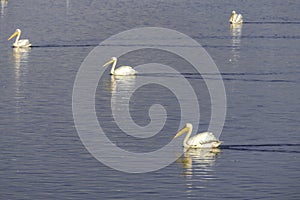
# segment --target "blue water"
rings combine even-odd
[[[0,199],[189,199],[299,199],[300,176],[299,172],[300,156],[300,119],[300,65],[300,17],[299,13],[300,3],[296,1],[269,0],[261,1],[162,1],[158,0],[60,1],[8,0],[7,5],[2,1],[0,24],[0,186]],[[139,174],[129,174],[109,168],[93,157],[85,148],[79,137],[74,124],[72,109],[72,95],[75,78],[81,64],[88,54],[104,40],[117,33],[134,28],[151,26],[169,28],[186,34],[202,45],[217,65],[225,85],[227,100],[227,112],[225,124],[220,138],[223,142],[219,150],[211,151],[188,151],[174,163],[157,171]],[[164,128],[170,135],[163,135],[141,144],[122,135],[108,112],[111,105],[109,101],[114,91],[114,86],[108,71],[101,79],[97,88],[95,108],[102,125],[109,131],[108,137],[119,146],[130,151],[138,152],[141,147],[143,152],[152,151],[160,147],[170,140],[180,127],[168,126]],[[198,89],[204,97],[201,100],[201,119],[198,132],[206,130],[210,119],[210,106],[209,95],[202,79],[187,68],[183,61],[173,60],[171,55],[166,55],[168,64],[183,70],[186,78],[190,81],[200,81]],[[148,106],[152,99],[155,103],[168,101],[170,105],[175,106],[177,101],[168,97],[168,93],[158,93],[150,90],[149,97],[145,95],[143,101],[132,102],[138,124],[145,125],[149,119],[144,110],[138,110],[134,105]],[[29,50],[14,50],[7,39],[17,27],[22,30],[22,38],[29,38],[34,46]],[[232,9],[243,14],[245,23],[240,30],[231,30],[227,21]],[[134,65],[143,53],[137,53],[120,59],[120,63]],[[144,60],[165,59],[161,52],[152,51]],[[178,113],[174,111],[171,120],[173,124],[178,125]],[[116,84],[122,89],[122,84],[127,87],[130,83],[117,80]],[[183,151],[179,148],[178,155]],[[176,78],[171,74],[165,75]]]

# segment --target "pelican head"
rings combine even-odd
[[[236,14],[236,11],[234,10],[233,9],[232,14]]]
[[[10,40],[15,37],[21,34],[21,30],[20,29],[16,29],[16,31],[7,39]]]
[[[185,127],[180,130],[174,137],[174,139],[191,130],[192,130],[193,127],[191,123],[186,123]]]
[[[117,58],[115,57],[111,57],[111,59],[102,66],[105,67],[112,63],[117,62]]]

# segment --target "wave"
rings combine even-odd
[[[89,44],[51,44],[49,45],[34,45],[30,47],[33,48],[49,48],[64,47],[95,47],[99,45]]]
[[[218,74],[200,73],[202,74],[196,73],[187,73],[183,72],[179,74],[191,80],[195,79],[199,79],[203,80],[205,76],[205,79],[216,80],[220,80],[220,78],[224,81],[234,81],[253,82],[257,82],[278,83],[297,83],[300,81],[294,80],[277,79],[255,78],[247,78],[247,76],[254,76],[252,75],[259,76],[264,76],[280,74],[287,74],[285,73],[235,73],[224,73]],[[178,78],[179,75],[174,73],[157,73],[153,72],[155,73],[139,73],[138,76],[141,77],[141,76],[148,77],[159,77]],[[222,77],[218,76],[221,75]],[[232,77],[227,77],[230,76]]]
[[[300,24],[300,22],[298,21],[260,21],[262,22],[258,21],[247,21],[249,22],[245,21],[247,22],[243,22],[243,24]]]
[[[268,152],[272,152],[289,153],[300,153],[300,150],[288,149],[281,149],[279,148],[288,147],[300,147],[300,144],[251,144],[247,145],[248,144],[244,145],[222,145],[221,144],[220,149],[234,150],[243,151],[249,151]]]

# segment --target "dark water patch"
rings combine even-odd
[[[275,79],[268,79],[270,80],[262,79],[248,79],[242,78],[244,79],[238,78],[223,78],[223,80],[230,81],[238,81],[253,82],[261,82],[276,83],[297,83],[297,81],[291,80]]]
[[[253,36],[246,35],[240,34],[242,35],[234,36],[196,36],[192,38],[200,41],[206,39],[206,40],[209,39],[227,40],[231,40],[232,38],[249,39],[300,39],[300,36],[294,35],[280,35],[276,34],[272,35],[256,35],[258,36],[252,35]],[[210,48],[219,47],[232,47],[232,45],[221,45],[223,46],[215,45],[203,45],[203,47],[212,47]]]
[[[235,73],[230,72],[228,73],[221,73],[222,76],[247,76],[251,75],[256,76],[274,75],[281,75],[294,74],[298,72],[233,72]]]
[[[257,144],[253,145],[251,144],[249,145],[221,145],[220,148],[223,149],[233,150],[244,151],[250,151],[267,152],[271,152],[288,153],[300,153],[300,149],[298,150],[291,149],[291,147],[300,147],[300,144]],[[283,149],[284,148],[286,149]]]
[[[33,48],[65,48],[63,47],[67,48],[82,47],[95,47],[99,45],[91,44],[51,44],[49,45],[34,45],[30,47]]]
[[[281,24],[279,25],[286,24],[300,24],[300,22],[296,21],[284,21],[286,22],[282,21],[260,21],[262,22],[256,21],[247,21],[249,22],[245,21],[247,22],[243,22],[243,24]]]
[[[239,76],[255,75],[251,73],[247,74],[248,73],[236,73],[238,74],[230,73],[222,73],[218,74],[204,73],[190,73],[184,72],[179,74],[173,73],[140,73],[136,75],[138,76],[151,77],[160,77],[177,78],[181,76],[179,75],[183,76],[188,79],[199,79],[203,80],[204,78],[206,79],[219,80],[221,79],[225,81],[234,81],[253,82],[257,82],[276,83],[295,83],[299,82],[295,80],[273,79],[269,79],[261,78],[263,79],[253,78],[245,78],[247,77],[242,78]],[[275,75],[278,73],[272,74],[274,73],[263,73],[261,74],[256,74],[259,75]],[[231,74],[235,77],[225,77]],[[221,75],[222,78],[218,77]]]
[[[281,35],[273,34],[275,35],[271,35],[265,36],[266,35],[250,36],[241,36],[241,39],[290,39],[295,40],[300,39],[300,36],[285,35]]]

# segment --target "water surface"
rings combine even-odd
[[[300,102],[299,69],[300,31],[299,2],[278,0],[254,1],[163,1],[138,0],[118,1],[33,1],[8,0],[7,4],[2,4],[0,23],[0,153],[0,199],[188,199],[300,199],[299,186],[300,182],[299,167],[299,136]],[[115,34],[132,28],[149,26],[162,27],[173,29],[186,34],[201,44],[215,61],[223,78],[226,90],[228,107],[225,125],[220,139],[224,142],[219,151],[189,151],[174,163],[160,170],[143,174],[127,174],[107,167],[92,157],[81,142],[74,125],[72,111],[72,90],[77,71],[85,57],[102,41]],[[107,113],[101,113],[108,105],[116,83],[119,89],[130,89],[131,80],[111,80],[108,72],[99,83],[96,94],[98,117],[110,132],[110,139],[123,148],[137,152],[142,146],[144,151],[151,151],[161,146],[173,136],[177,127],[165,127],[170,135],[160,135],[157,142],[144,141],[143,145],[131,141],[121,134]],[[174,60],[168,54],[167,61],[171,66],[183,69],[188,81],[200,81],[199,90],[203,96],[201,104],[201,119],[198,132],[206,130],[210,119],[210,102],[205,83],[180,61]],[[30,50],[13,50],[6,38],[17,28],[23,29],[22,37],[31,39],[33,46]],[[233,8],[244,15],[245,24],[239,29],[230,29],[227,20]],[[175,105],[175,101],[167,97],[168,93],[158,94],[152,91],[148,93],[156,102],[170,99],[169,103]],[[137,53],[120,59],[120,63],[134,65],[142,53]],[[148,119],[145,114],[145,110],[136,110],[135,114],[141,124],[146,123]],[[154,50],[145,60],[151,58],[163,61],[164,56]],[[176,125],[179,120],[174,110],[172,122]],[[152,99],[146,98],[138,104],[148,103]],[[179,148],[178,155],[183,151]]]

